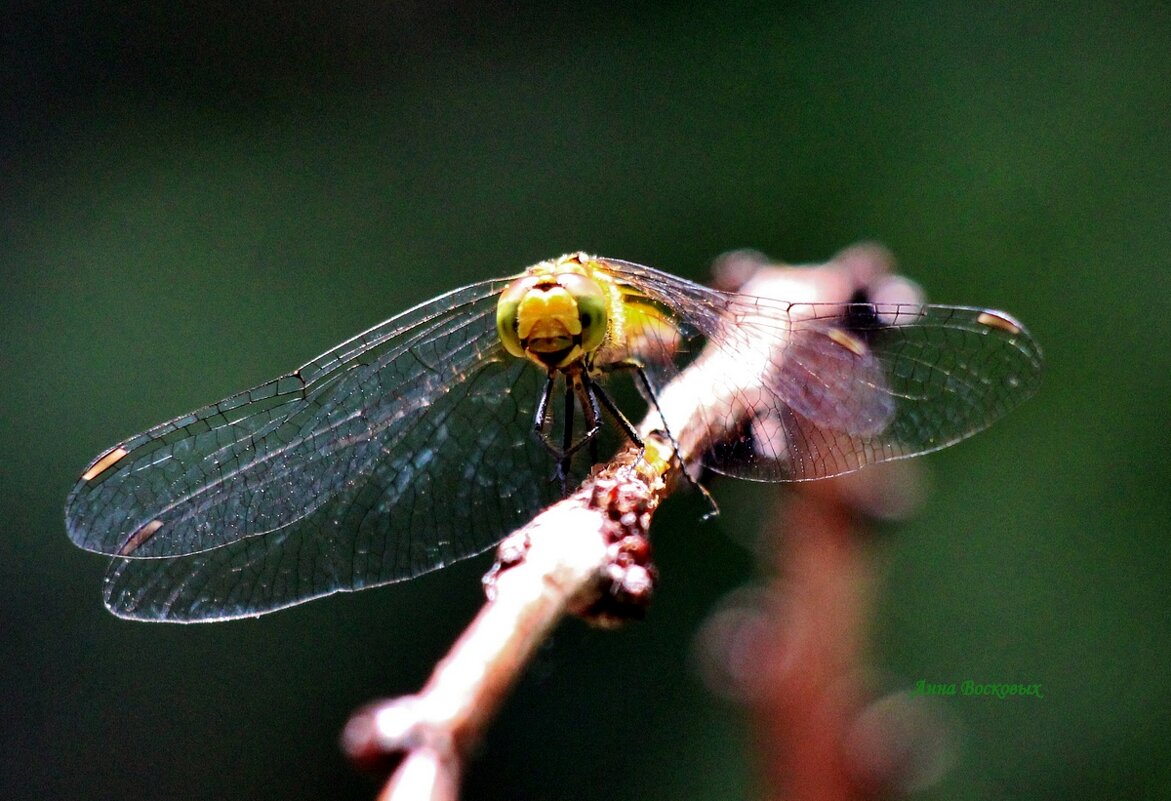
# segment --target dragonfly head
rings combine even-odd
[[[497,309],[497,329],[504,347],[513,355],[531,360],[548,370],[564,369],[580,361],[601,346],[605,339],[609,323],[609,297],[601,285],[575,261],[558,260],[536,266],[514,281],[501,293]]]

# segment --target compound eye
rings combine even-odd
[[[604,342],[608,327],[608,296],[598,282],[587,276],[575,273],[570,273],[559,276],[558,282],[570,295],[576,303],[581,330],[582,348],[587,353],[594,351]]]
[[[510,283],[500,295],[497,306],[497,331],[502,343],[507,351],[514,356],[525,358],[525,353],[518,333],[519,317],[519,308],[522,301],[531,288],[532,282],[529,278],[523,277]]]

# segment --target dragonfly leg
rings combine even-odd
[[[561,443],[554,442],[549,432],[551,425],[549,403],[556,383],[551,372],[539,399],[534,415],[533,431],[556,461],[554,479],[560,483],[563,497],[568,491],[568,481],[572,457],[588,443],[590,447],[590,456],[593,462],[597,462],[597,435],[601,427],[601,414],[596,398],[584,388],[579,377],[566,377],[564,413]],[[587,430],[580,438],[574,440],[573,432],[576,401],[581,403],[586,422]]]
[[[569,387],[567,378],[567,393],[576,395],[582,407],[587,429],[582,436],[570,444],[571,437],[566,436],[566,445],[560,454],[566,458],[573,455],[588,443],[596,443],[596,436],[601,428],[601,414],[596,400],[586,388],[584,373],[572,379],[572,391]],[[567,398],[567,409],[571,409],[572,405]]]
[[[649,404],[658,414],[663,425],[662,429],[676,454],[680,452],[679,444],[674,435],[670,430],[657,398],[657,394],[653,388],[642,363],[636,360],[630,359],[615,363],[612,367],[632,370],[637,378],[640,391]],[[704,515],[704,520],[718,516],[719,508],[714,498],[706,488],[681,464],[681,469],[687,482],[701,493],[709,505],[709,512]],[[636,436],[633,441],[639,442]]]
[[[567,380],[565,388],[563,435],[562,439],[561,456],[557,462],[555,477],[560,485],[562,497],[568,496],[568,477],[571,464],[573,440],[573,428],[575,408],[575,394],[571,385]]]
[[[580,438],[572,441],[572,422],[566,428],[564,438],[568,445],[558,444],[553,441],[545,430],[545,426],[534,427],[534,430],[550,454],[559,460],[572,456],[593,439],[601,428],[599,415],[596,406],[591,410],[587,404],[586,414],[588,429]],[[566,414],[568,418],[572,419],[573,405],[573,391],[567,388]]]
[[[591,389],[595,386],[583,373],[582,380],[578,381],[576,387],[583,408],[583,412],[587,418],[587,424],[595,434],[601,428],[601,411],[597,398]],[[588,439],[590,460],[593,465],[598,462],[598,438],[591,434]]]
[[[538,399],[534,414],[533,431],[540,438],[548,445],[546,430],[548,422],[548,404],[555,385],[553,374],[551,372],[547,377],[546,383]]]
[[[621,411],[601,386],[587,377],[583,377],[583,382],[595,411],[598,407],[598,402],[607,411],[628,439],[637,446],[641,448],[643,443],[641,438],[630,421]]]

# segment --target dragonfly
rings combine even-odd
[[[1020,322],[1000,311],[959,306],[869,303],[789,303],[717,290],[633,262],[574,253],[537,264],[518,274],[471,284],[426,301],[336,346],[296,370],[132,436],[94,458],[70,492],[64,509],[68,535],[80,548],[112,556],[102,589],[107,608],[123,618],[177,622],[216,621],[262,614],[323,596],[406,580],[484,551],[564,493],[575,463],[595,464],[602,431],[638,443],[638,432],[606,389],[618,374],[628,373],[652,411],[679,371],[711,351],[757,375],[749,391],[722,374],[708,377],[725,388],[711,393],[699,421],[722,433],[702,444],[702,469],[759,481],[799,481],[829,477],[875,463],[933,452],[982,430],[1037,391],[1043,362],[1039,345]]]

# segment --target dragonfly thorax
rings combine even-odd
[[[576,257],[564,257],[536,265],[510,284],[501,295],[497,307],[497,329],[503,345],[509,353],[532,361],[550,371],[576,367],[598,350],[606,340],[610,323],[612,298],[606,288],[591,276]]]

